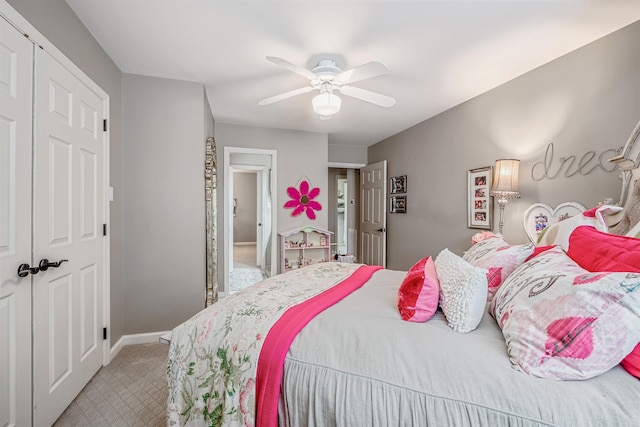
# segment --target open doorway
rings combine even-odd
[[[231,147],[225,147],[225,190],[224,243],[225,247],[224,258],[225,271],[224,276],[224,295],[228,295],[250,286],[275,273],[276,264],[271,261],[276,259],[276,247],[273,243],[273,230],[277,230],[275,206],[272,202],[272,190],[276,185],[276,151]]]
[[[328,208],[330,213],[328,219],[328,229],[333,233],[332,237],[331,248],[332,255],[350,255],[357,259],[357,247],[359,204],[359,196],[358,192],[359,182],[359,170],[351,167],[346,168],[334,167],[330,167],[328,171],[329,184],[328,188],[329,194]]]
[[[336,224],[336,230],[335,237],[338,254],[347,254],[349,253],[347,245],[348,239],[349,209],[347,209],[348,200],[350,195],[348,191],[348,183],[346,175],[339,175],[337,178],[337,184],[336,199],[337,203],[336,212],[337,219]]]
[[[258,171],[253,168],[247,168],[240,165],[233,168],[232,164],[233,182],[233,268],[230,274],[229,288],[231,294],[255,284],[269,275],[263,274],[262,267],[263,258],[257,248],[257,243],[259,232],[258,228],[261,227],[262,214],[258,208],[261,191],[261,186],[258,180]]]

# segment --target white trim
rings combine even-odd
[[[103,132],[103,222],[107,228],[107,235],[103,237],[103,327],[106,327],[111,332],[110,321],[110,242],[112,232],[110,218],[110,190],[111,186],[110,181],[110,99],[107,95],[107,98],[103,100],[104,118],[107,122],[107,130]],[[111,344],[111,336],[109,332],[103,344],[103,366],[107,366],[111,361],[109,348]]]
[[[328,162],[328,167],[333,168],[341,168],[354,169],[358,169],[362,168],[367,165],[366,164],[358,163],[350,163],[332,162]]]
[[[167,334],[171,334],[171,331],[158,331],[160,332],[141,333],[139,334],[123,335],[110,350],[110,355],[111,361],[115,357],[124,346],[129,345],[142,344],[155,343],[159,342],[161,337]]]
[[[231,193],[230,184],[232,179],[230,179],[232,166],[230,159],[232,153],[249,154],[262,154],[271,156],[271,163],[272,177],[271,181],[272,203],[272,217],[271,274],[273,275],[277,274],[278,256],[278,245],[276,244],[277,232],[277,208],[278,204],[277,195],[277,177],[278,173],[277,164],[277,150],[260,149],[241,147],[224,146],[224,157],[223,176],[224,182],[223,195],[224,216],[223,233],[224,254],[223,267],[224,265],[223,285],[223,289],[218,296],[229,295],[230,263],[229,251],[231,241],[229,229],[233,211],[232,203],[226,203]]]
[[[242,246],[256,245],[257,242],[253,241],[255,242],[234,242],[234,245],[241,246]]]

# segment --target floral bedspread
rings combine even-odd
[[[287,309],[330,288],[352,274],[361,264],[331,263],[317,264],[272,277],[256,285],[213,304],[173,330],[167,368],[168,390],[168,426],[253,426],[255,414],[255,383],[258,357],[265,337],[271,327]]]

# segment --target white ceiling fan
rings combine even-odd
[[[387,72],[386,66],[378,62],[370,62],[345,71],[338,67],[335,61],[331,59],[320,59],[316,67],[311,70],[297,66],[290,62],[281,58],[269,56],[265,58],[271,62],[309,79],[310,85],[261,100],[258,105],[264,106],[317,89],[321,93],[313,98],[312,103],[314,111],[323,119],[329,119],[339,111],[341,106],[341,100],[333,91],[384,107],[393,107],[397,101],[392,97],[350,85],[352,83],[379,76]]]

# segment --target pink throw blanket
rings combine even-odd
[[[295,337],[315,316],[361,287],[381,266],[362,266],[350,276],[333,287],[316,296],[288,309],[270,329],[262,347],[258,361],[256,384],[256,427],[274,427],[278,425],[278,402],[285,358],[289,348]]]

